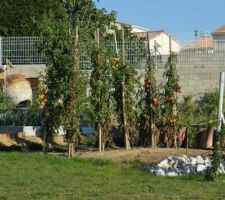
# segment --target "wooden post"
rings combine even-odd
[[[172,53],[172,40],[170,35],[169,37],[169,50],[170,56]]]
[[[98,136],[99,142],[98,140],[99,145],[98,143],[99,147],[99,152],[103,151],[102,150],[102,132],[101,125],[99,125],[98,132]]]
[[[122,102],[123,106],[122,104],[123,112],[122,110],[123,114],[123,123],[124,139],[126,151],[127,150],[131,149],[130,148],[129,140],[129,136],[127,132],[127,128],[126,115],[126,111],[125,94],[125,89],[126,91],[125,84],[125,75],[123,70],[122,90]],[[124,28],[122,28],[122,55],[123,67],[125,67],[125,49]]]
[[[216,133],[217,135],[220,134],[221,130],[222,121],[223,117],[223,103],[224,89],[225,73],[225,72],[220,72],[220,76],[219,91],[219,97],[218,110],[217,121],[218,119],[218,124]]]
[[[188,128],[186,128],[186,156],[188,156],[188,147],[189,143],[188,134]]]
[[[101,124],[98,124],[98,146],[99,152],[102,152],[102,129]],[[99,33],[99,28],[97,28],[96,33],[96,37],[97,47],[99,50],[100,46],[100,42]],[[99,62],[99,54],[98,56],[98,64]]]

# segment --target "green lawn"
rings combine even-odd
[[[124,199],[169,199],[173,200],[178,199],[225,199],[225,177],[221,177],[218,181],[212,183],[204,182],[203,177],[181,177],[173,178],[157,177],[141,171],[130,165],[115,163],[109,161],[101,160],[82,159],[78,158],[72,159],[50,155],[44,157],[42,154],[16,153],[0,153],[0,199],[50,199],[55,199],[59,200],[66,199],[113,199],[117,200]]]

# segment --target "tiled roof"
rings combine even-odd
[[[212,36],[203,36],[194,41],[188,44],[183,47],[183,50],[192,49],[208,48],[212,48],[213,46],[213,40]]]
[[[213,32],[213,34],[221,33],[225,33],[225,25],[222,26]]]

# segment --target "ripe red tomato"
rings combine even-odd
[[[174,119],[170,117],[169,119],[168,117],[168,123],[172,125],[173,123],[174,125]]]
[[[158,105],[159,103],[158,99],[154,97],[152,99],[152,104],[154,105]]]

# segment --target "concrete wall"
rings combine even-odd
[[[219,67],[191,68],[177,68],[178,74],[180,78],[181,92],[178,96],[180,100],[185,96],[187,95],[191,95],[195,98],[196,98],[201,95],[203,95],[206,91],[211,89],[218,88],[219,78],[219,74],[221,71],[225,71],[225,66],[223,67]],[[162,69],[159,69],[155,70],[156,80],[157,78],[158,83],[162,83],[166,81],[163,77],[164,69],[160,68]],[[142,77],[142,83],[144,80],[144,69],[141,70],[140,69],[138,74]]]
[[[214,88],[218,88],[219,74],[221,71],[225,71],[225,65],[223,55],[225,54],[218,54],[217,56],[218,58],[216,63],[212,58],[208,58],[208,62],[204,62],[206,58],[202,55],[202,59],[198,59],[201,57],[196,58],[193,53],[193,57],[184,57],[182,62],[187,63],[186,68],[184,64],[182,68],[179,64],[177,69],[180,77],[180,82],[182,89],[182,93],[178,96],[182,97],[184,95],[195,95],[193,96],[199,95],[205,92],[206,90]],[[164,73],[164,68],[158,68],[155,72],[158,83],[165,81],[162,77],[163,71]],[[144,82],[144,68],[140,69],[136,69],[138,70],[138,75],[143,78],[140,79]],[[41,66],[41,69],[44,70],[43,66]],[[165,62],[167,57],[165,57],[164,62]],[[208,55],[206,56],[210,56],[212,55]],[[192,63],[190,62],[188,61],[192,61]],[[180,61],[179,60],[178,65]]]

